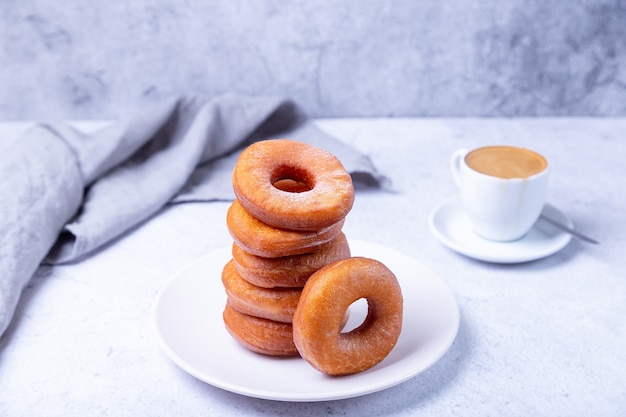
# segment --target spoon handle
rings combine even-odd
[[[581,233],[550,218],[542,214],[540,217],[542,219],[556,227],[562,230],[587,242],[595,244],[599,244],[599,242]]]

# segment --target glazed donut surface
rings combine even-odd
[[[283,323],[244,314],[237,311],[227,303],[223,313],[223,320],[227,330],[235,340],[245,347],[254,352],[272,356],[297,356],[298,352],[293,342],[292,324],[288,323]]]
[[[247,212],[236,198],[227,211],[227,227],[234,241],[247,252],[258,256],[271,258],[304,254],[313,251],[320,245],[333,239],[341,232],[345,219],[341,219],[336,223],[315,232],[299,231],[281,229],[270,226],[260,221]]]
[[[340,232],[338,236],[328,242],[323,244],[306,254],[271,258],[257,256],[247,252],[234,242],[232,246],[233,261],[240,276],[252,284],[265,288],[280,287],[303,287],[307,279],[316,271],[322,267],[334,261],[351,257],[350,248],[344,232]]]
[[[302,291],[302,288],[277,288],[271,289],[259,287],[254,285],[242,278],[236,270],[234,262],[231,260],[225,266],[222,273],[222,282],[227,294],[228,304],[234,309],[242,313],[253,316],[286,323],[291,323]]]
[[[275,227],[294,230],[313,231],[331,226],[345,217],[352,207],[354,200],[354,190],[351,176],[335,156],[323,149],[300,142],[287,139],[276,139],[256,142],[246,148],[239,157],[234,170],[232,180],[234,192],[241,204],[250,214],[264,223]]]
[[[382,262],[362,257],[356,257],[334,262],[324,267],[312,275],[306,283],[293,319],[293,332],[294,342],[301,356],[315,368],[329,375],[347,375],[363,371],[381,362],[391,351],[395,345],[400,334],[402,323],[403,300],[400,287],[394,274]],[[342,333],[341,317],[352,303],[363,298],[369,303],[367,316],[362,324],[350,332]]]

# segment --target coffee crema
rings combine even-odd
[[[545,170],[548,164],[545,158],[541,155],[533,151],[527,149],[509,146],[491,146],[476,149],[468,153],[465,159],[466,164],[471,168],[481,173],[488,175],[506,179],[519,178],[527,178],[540,173]]]

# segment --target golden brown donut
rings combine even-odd
[[[289,139],[274,139],[254,143],[245,149],[239,157],[233,172],[232,182],[235,195],[242,205],[250,214],[264,223],[275,227],[293,230],[314,231],[329,227],[344,218],[352,207],[354,200],[354,188],[350,175],[336,157],[324,149]]]
[[[288,323],[283,323],[244,314],[237,311],[227,303],[223,313],[223,319],[227,330],[235,340],[250,350],[262,354],[274,356],[294,356],[299,354],[293,342],[292,324]]]
[[[248,252],[255,255],[269,258],[304,254],[312,251],[320,245],[333,239],[341,232],[345,219],[341,219],[336,223],[315,232],[287,230],[276,228],[263,223],[249,214],[236,199],[227,210],[227,227],[235,242],[242,248]]]
[[[336,260],[349,258],[351,254],[348,242],[344,233],[340,232],[338,236],[330,241],[321,245],[312,252],[306,254],[272,258],[261,257],[249,253],[233,242],[232,253],[235,266],[241,277],[254,285],[266,288],[279,287],[303,287],[308,277],[322,267]]]
[[[226,291],[229,305],[236,310],[242,313],[258,317],[281,322],[291,323],[302,291],[302,288],[263,288],[252,284],[241,277],[238,272],[232,259],[225,266],[222,273],[222,282]]]
[[[346,375],[363,371],[379,363],[391,352],[399,337],[402,325],[403,297],[396,277],[386,266],[377,260],[361,257],[355,257],[334,262],[321,269],[310,277],[305,286],[293,319],[293,332],[294,342],[301,356],[315,368],[329,375]],[[346,333],[341,333],[341,318],[350,305],[361,298],[365,298],[368,303],[368,312],[365,321],[355,329]]]

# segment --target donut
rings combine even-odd
[[[318,147],[287,139],[274,139],[256,142],[249,146],[240,154],[233,171],[232,182],[235,195],[245,209],[253,216],[268,225],[288,230],[314,231],[330,227],[344,218],[351,209],[354,201],[354,189],[351,177],[337,158],[329,152]]]
[[[333,239],[341,232],[345,219],[341,219],[336,223],[315,232],[299,231],[280,229],[267,225],[254,217],[243,208],[236,198],[227,211],[227,227],[235,242],[246,251],[257,256],[273,258],[278,257],[304,254],[312,251],[320,245]]]
[[[293,339],[300,355],[316,369],[326,374],[335,376],[353,374],[366,370],[379,363],[391,352],[399,337],[402,325],[403,298],[396,276],[382,263],[373,259],[361,257],[354,257],[348,259],[336,261],[322,268],[311,276],[305,285],[297,308],[293,318]],[[342,333],[341,317],[352,303],[363,298],[368,302],[368,313],[363,323],[351,331]]]
[[[227,302],[223,314],[223,320],[226,328],[233,338],[245,347],[254,352],[272,356],[295,356],[299,354],[293,342],[293,337],[292,324],[279,322],[262,318],[256,317],[241,313],[234,309]]]
[[[336,260],[349,258],[351,254],[348,242],[344,233],[340,232],[337,237],[306,254],[271,258],[262,257],[251,254],[233,242],[232,253],[234,264],[241,277],[254,285],[266,288],[279,287],[303,287],[307,279],[316,271],[322,267]]]
[[[241,277],[238,272],[232,259],[225,266],[222,273],[222,282],[226,291],[228,304],[234,309],[242,313],[257,317],[288,323],[292,322],[293,315],[296,309],[302,290],[301,288],[275,288],[271,289],[259,287],[250,283]]]

